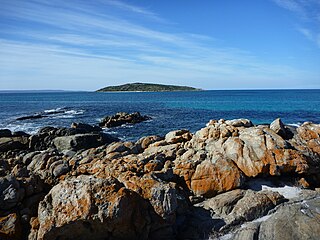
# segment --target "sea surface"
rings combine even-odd
[[[284,123],[297,126],[306,121],[320,123],[320,90],[216,90],[214,91],[184,92],[127,92],[108,93],[86,92],[0,92],[0,128],[7,128],[13,131],[24,131],[30,133],[34,133],[42,127],[51,126],[69,127],[72,122],[80,122],[92,124],[97,124],[105,116],[114,114],[118,112],[133,112],[138,111],[142,114],[151,116],[152,120],[134,125],[126,125],[110,129],[103,130],[125,140],[136,140],[142,136],[158,134],[163,135],[172,130],[179,129],[188,129],[193,132],[202,128],[211,119],[226,119],[245,118],[250,119],[254,124],[269,123],[280,116]],[[18,121],[16,118],[36,114],[46,114],[46,118]]]

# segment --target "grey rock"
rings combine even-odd
[[[27,149],[29,144],[29,138],[26,136],[13,136],[11,137],[4,137],[0,138],[0,152],[5,152],[11,150],[20,150]]]
[[[275,133],[279,135],[283,138],[286,139],[287,136],[285,126],[281,120],[282,119],[278,118],[274,120],[270,125],[270,129],[274,131]]]
[[[53,175],[56,177],[58,177],[62,175],[67,173],[70,169],[68,163],[65,161],[63,161],[63,163],[58,165],[54,167],[53,171]]]
[[[303,201],[295,204],[291,204],[280,206],[274,214],[270,218],[265,221],[261,223],[259,234],[259,240],[277,240],[306,239],[313,239],[315,240],[320,239],[320,197],[312,199]]]
[[[75,122],[71,124],[71,128],[80,129],[87,131],[88,133],[91,132],[91,133],[94,132],[98,132],[103,131],[101,130],[103,129],[98,126],[93,126],[88,124],[82,123],[75,123]]]
[[[130,114],[125,112],[119,112],[114,115],[110,116],[106,116],[99,124],[100,127],[107,127],[107,128],[120,126],[124,124],[134,124],[151,119],[149,116],[144,116],[139,113],[140,112],[135,112]]]
[[[7,210],[14,207],[15,206],[23,199],[24,195],[25,192],[23,188],[20,188],[20,185],[18,181],[13,176],[9,175],[8,176],[1,178],[0,179],[0,209],[5,210]]]
[[[0,129],[0,138],[5,137],[11,137],[12,135],[10,130],[8,129]]]
[[[86,149],[94,147],[97,147],[104,144],[113,142],[116,139],[110,135],[104,134],[76,134],[76,135],[60,137],[56,137],[53,141],[55,147],[60,151],[69,150],[76,151],[82,149]]]

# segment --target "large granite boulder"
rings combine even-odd
[[[49,193],[39,205],[38,216],[39,225],[33,231],[37,232],[37,239],[111,239],[148,239],[148,235],[150,230],[150,216],[148,212],[148,204],[138,194],[125,188],[115,178],[100,179],[90,176],[80,176],[80,177],[64,181],[52,188]]]
[[[99,124],[100,127],[107,127],[107,128],[120,126],[124,124],[134,124],[151,119],[149,116],[144,116],[139,113],[140,112],[135,112],[130,114],[125,112],[119,112],[114,115],[110,116],[105,116]]]
[[[308,174],[309,172],[310,159],[305,156],[302,152],[292,147],[290,143],[277,134],[272,130],[265,126],[257,126],[247,127],[244,125],[240,127],[236,127],[228,124],[228,121],[221,120],[219,121],[211,121],[206,128],[202,129],[196,133],[190,142],[190,148],[207,152],[219,152],[227,159],[232,160],[243,173],[248,177],[254,177],[258,175],[270,175],[277,176],[283,174],[293,173],[300,174]]]

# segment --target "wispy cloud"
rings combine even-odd
[[[313,42],[320,48],[319,40],[320,32],[320,0],[273,0],[277,5],[294,13],[302,20],[301,26],[297,27],[297,30],[305,36],[309,40]]]
[[[96,89],[105,85],[136,81],[187,84],[198,87],[213,88],[225,88],[229,85],[233,88],[283,87],[289,86],[292,80],[300,81],[306,76],[313,78],[308,72],[299,70],[291,67],[264,62],[252,53],[240,49],[225,47],[217,47],[213,38],[197,34],[180,32],[173,26],[171,30],[165,31],[156,27],[149,27],[149,21],[158,21],[158,24],[167,24],[158,15],[147,9],[130,5],[122,1],[106,0],[88,1],[80,0],[76,1],[12,0],[2,5],[0,11],[0,77],[1,87],[10,88],[51,88],[56,89],[62,86],[66,89]],[[127,16],[128,12],[139,17],[137,19],[118,16]],[[115,14],[116,11],[122,11],[126,14]]]

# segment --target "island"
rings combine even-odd
[[[202,89],[195,88],[186,86],[165,85],[161,84],[145,83],[127,83],[129,84],[125,84],[116,86],[110,86],[97,90],[97,92],[155,92],[174,91],[201,91]]]

